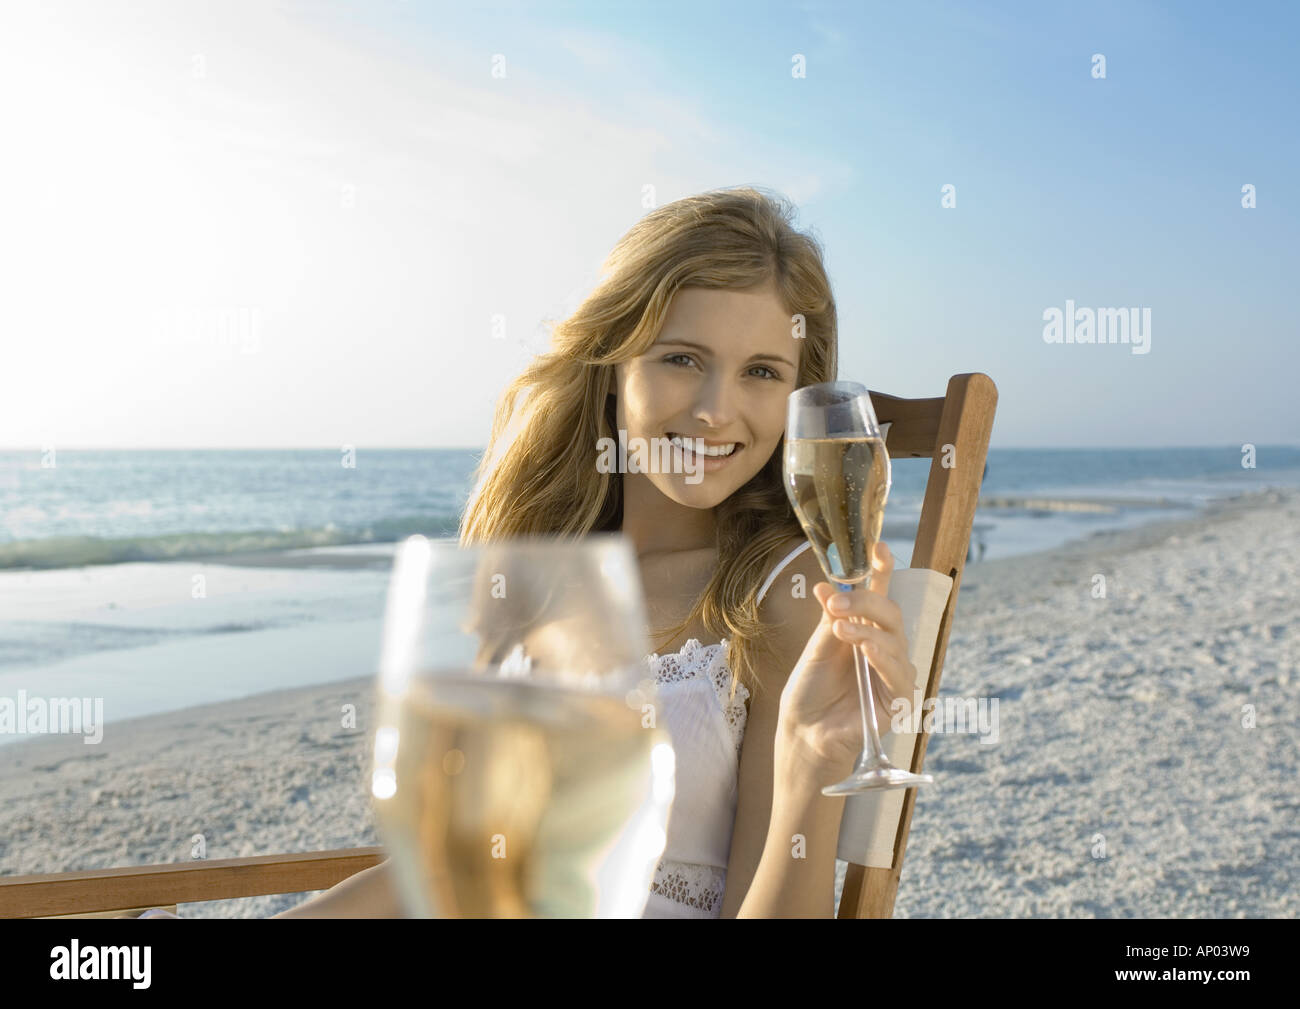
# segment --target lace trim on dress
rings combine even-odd
[[[727,638],[717,644],[704,646],[696,639],[690,638],[679,652],[661,656],[655,652],[646,660],[654,667],[657,683],[676,682],[702,676],[707,677],[712,684],[738,756],[742,746],[747,716],[746,701],[751,695],[744,683],[737,683],[735,698],[730,697],[732,674],[726,659]]]
[[[720,914],[725,888],[725,872],[714,866],[665,860],[661,860],[656,869],[651,891],[674,902],[699,909],[714,917]]]

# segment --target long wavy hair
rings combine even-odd
[[[603,265],[601,282],[568,319],[550,324],[551,350],[538,356],[504,391],[497,404],[489,444],[475,472],[475,486],[461,518],[459,535],[462,546],[517,536],[580,537],[592,532],[618,532],[622,521],[622,474],[599,472],[595,463],[598,438],[616,438],[614,366],[646,353],[658,337],[674,294],[682,288],[747,289],[773,281],[795,328],[800,315],[804,331],[795,388],[836,379],[837,314],[818,239],[794,228],[795,207],[781,195],[747,187],[716,190],[678,200],[646,214],[621,238]],[[717,562],[713,575],[689,614],[663,641],[675,639],[698,616],[710,634],[727,637],[732,696],[742,679],[752,691],[762,688],[754,671],[758,654],[771,648],[758,615],[757,594],[782,542],[803,533],[783,487],[783,437],[767,463],[744,485],[715,507]]]

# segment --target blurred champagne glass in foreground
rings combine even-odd
[[[644,606],[634,553],[620,536],[594,533],[580,541],[525,537],[471,548],[412,536],[399,547],[387,600],[371,782],[377,821],[409,914],[416,917],[637,917],[642,913],[663,847],[674,788],[674,757],[669,733],[656,725],[655,685],[648,666]]]

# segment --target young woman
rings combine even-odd
[[[677,758],[677,785],[665,846],[644,917],[831,917],[834,912],[835,852],[843,799],[822,796],[820,789],[850,774],[863,743],[852,643],[865,642],[874,668],[878,723],[887,728],[891,698],[911,695],[916,679],[897,606],[886,597],[893,561],[883,543],[878,547],[870,592],[838,593],[827,583],[790,506],[781,479],[787,398],[796,388],[836,378],[836,310],[818,243],[792,227],[793,208],[781,198],[746,188],[715,191],[677,201],[647,214],[620,241],[607,261],[602,282],[573,315],[553,328],[552,347],[507,388],[460,528],[463,545],[521,535],[576,535],[617,530],[630,540],[638,557],[656,654],[651,656]],[[399,915],[385,862],[279,917]],[[674,440],[675,472],[601,472],[598,443],[624,439]]]

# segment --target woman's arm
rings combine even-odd
[[[274,918],[398,918],[405,917],[392,877],[390,860],[386,859],[380,863],[353,875],[320,894],[293,908],[272,916]]]
[[[844,776],[826,774],[819,763],[802,750],[793,733],[781,726],[775,745],[772,812],[761,856],[735,918],[835,918],[834,895],[835,861],[844,798],[823,796],[820,789]]]
[[[820,789],[849,775],[862,748],[862,722],[851,642],[866,641],[872,663],[877,723],[888,732],[890,699],[910,695],[916,681],[898,607],[886,596],[894,562],[885,544],[879,544],[869,591],[840,594],[808,568],[800,585],[813,585],[812,599],[800,592],[783,601],[780,590],[772,592],[768,622],[776,632],[776,655],[752,704],[740,769],[740,794],[724,899],[722,917],[834,917],[835,859],[844,797],[823,797]],[[828,605],[837,595],[850,604],[851,615],[867,622],[850,626]],[[800,637],[806,639],[797,660],[790,659]]]
[[[834,854],[826,855],[828,836],[833,850],[844,800],[821,796],[800,782],[785,756],[780,757],[783,772],[778,774],[778,737],[786,732],[780,717],[781,695],[808,642],[822,620],[823,608],[809,589],[824,577],[813,550],[806,550],[787,565],[783,576],[774,581],[758,612],[770,632],[771,652],[759,655],[755,675],[759,683],[752,693],[738,772],[738,797],[721,917],[739,917],[751,887],[760,887],[768,896],[751,901],[744,913],[753,917],[832,916],[834,899]],[[794,894],[794,905],[787,912],[782,906],[784,893]],[[794,537],[774,552],[781,553],[800,542]],[[773,873],[789,876],[784,882],[772,883]]]

